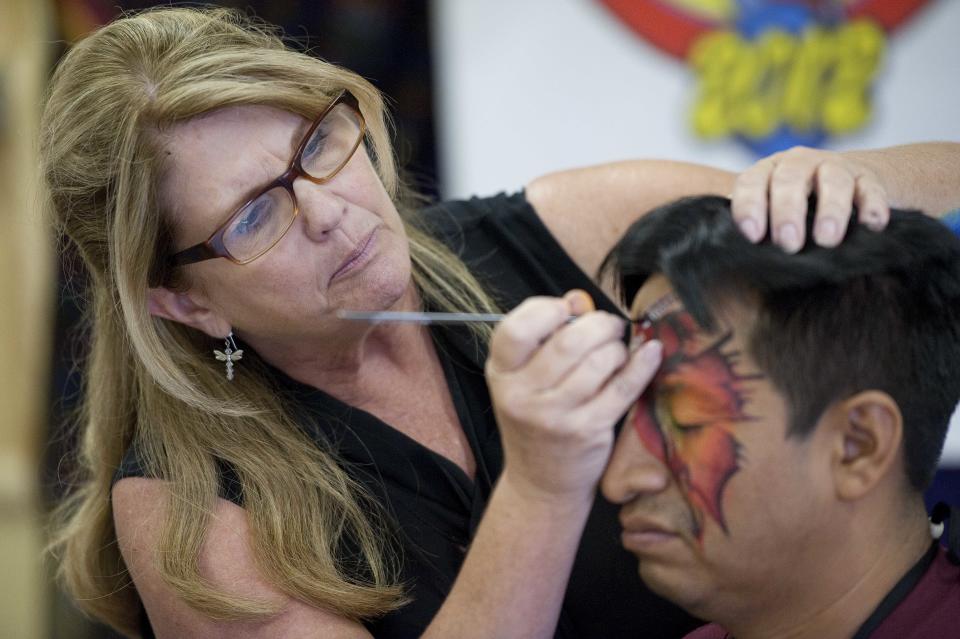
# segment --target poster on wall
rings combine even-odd
[[[830,137],[860,131],[869,121],[872,113],[871,92],[882,64],[887,42],[906,20],[929,3],[925,0],[598,0],[640,37],[687,65],[696,77],[689,124],[698,137],[708,140],[735,138],[760,157],[798,145],[822,146]]]

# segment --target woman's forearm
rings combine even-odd
[[[565,500],[546,499],[523,490],[511,480],[507,469],[497,484],[453,589],[423,636],[427,638],[553,637],[567,584],[582,532],[593,501],[592,493]]]
[[[890,205],[894,207],[919,209],[931,215],[940,216],[950,211],[960,208],[960,142],[930,142],[904,145],[881,149],[844,152],[842,155],[867,167],[879,177],[887,192]]]

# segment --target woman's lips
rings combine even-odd
[[[331,282],[336,278],[352,270],[366,262],[372,251],[375,237],[380,227],[376,227],[362,242],[360,242],[355,250],[347,257],[330,277]]]

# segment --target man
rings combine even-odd
[[[636,323],[634,341],[660,340],[664,359],[659,371],[627,417],[602,482],[603,495],[621,506],[622,544],[639,558],[639,575],[654,590],[699,617],[715,622],[689,635],[698,638],[960,637],[960,521],[954,517],[950,552],[932,539],[943,527],[930,525],[921,496],[936,468],[950,417],[960,397],[960,240],[920,213],[894,211],[888,230],[878,233],[853,225],[838,249],[807,248],[797,256],[786,255],[767,242],[752,246],[735,230],[725,198],[707,197],[682,200],[653,212],[632,226],[608,259]]]

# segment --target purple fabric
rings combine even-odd
[[[932,564],[916,587],[892,612],[872,635],[870,639],[919,639],[923,638],[952,639],[960,639],[960,567],[951,563],[947,557],[945,549],[940,547]],[[951,526],[959,523],[951,521]]]
[[[931,565],[913,590],[883,621],[877,629],[870,635],[871,639],[960,639],[960,567],[951,563],[947,557],[945,548],[940,547]],[[718,624],[710,624],[701,627],[686,635],[685,639],[728,639],[732,637]]]
[[[683,639],[727,639],[729,636],[727,632],[720,626],[716,624],[709,624],[696,629],[692,632],[686,635]]]

